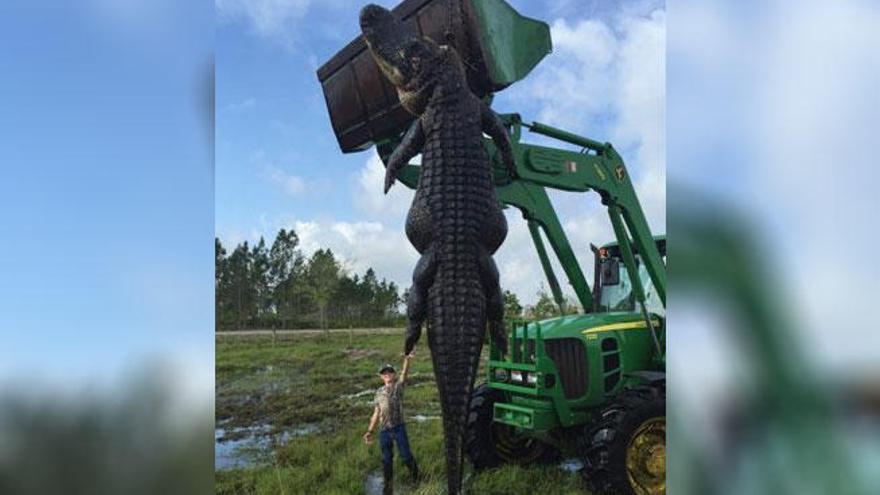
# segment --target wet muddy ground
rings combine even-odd
[[[326,493],[367,494],[383,492],[379,442],[365,446],[361,438],[370,418],[374,393],[381,384],[377,370],[384,362],[399,363],[402,359],[402,334],[385,331],[375,334],[317,334],[283,334],[273,340],[271,335],[218,336],[216,343],[216,410],[215,451],[216,493],[224,494]],[[397,460],[395,494],[432,495],[443,491],[445,467],[440,409],[429,353],[423,341],[418,347],[404,401],[404,408],[411,445],[425,477],[417,486],[406,481],[406,471]],[[507,467],[467,478],[471,493],[534,493],[582,493],[576,470],[565,463],[533,468]]]

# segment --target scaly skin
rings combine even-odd
[[[409,353],[420,337],[422,324],[427,321],[428,340],[441,401],[446,451],[448,494],[460,494],[463,457],[463,437],[469,403],[487,324],[498,348],[506,349],[506,338],[503,328],[503,307],[498,272],[492,257],[507,235],[507,225],[494,189],[490,162],[482,143],[484,130],[494,140],[512,177],[515,171],[508,134],[496,115],[469,90],[460,59],[454,49],[417,36],[384,8],[370,4],[362,10],[360,20],[365,39],[377,64],[396,89],[404,107],[418,117],[387,162],[385,193],[393,185],[397,173],[415,154],[422,153],[420,181],[406,222],[407,237],[422,256],[414,271],[407,310],[408,322],[404,350]]]

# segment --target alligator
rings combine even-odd
[[[409,354],[419,339],[425,323],[441,405],[445,441],[448,494],[460,494],[463,463],[463,438],[471,395],[487,326],[491,337],[500,350],[507,347],[503,321],[503,303],[498,270],[492,257],[507,236],[507,223],[494,190],[492,167],[482,139],[484,132],[492,138],[511,179],[515,177],[515,164],[508,133],[498,116],[469,89],[462,61],[454,48],[420,36],[384,7],[369,5],[361,10],[360,24],[364,39],[378,67],[396,90],[402,107],[417,117],[387,160],[384,190],[386,194],[395,182],[398,172],[418,153],[422,153],[420,178],[405,226],[407,237],[421,256],[414,270],[408,300],[404,352]]]

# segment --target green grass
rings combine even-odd
[[[382,384],[376,372],[382,363],[390,362],[400,367],[403,335],[332,335],[286,335],[273,344],[271,337],[248,336],[244,337],[218,336],[216,343],[216,419],[227,428],[267,424],[276,431],[287,431],[308,424],[321,425],[318,433],[291,439],[277,448],[272,464],[216,473],[216,492],[222,494],[365,494],[365,479],[370,474],[381,469],[378,441],[368,446],[361,441],[372,411],[372,392],[359,396],[352,396],[366,390],[373,391]],[[397,461],[397,493],[428,495],[444,493],[445,481],[442,428],[440,420],[418,422],[408,419],[415,415],[439,416],[440,409],[428,347],[422,342],[417,349],[404,406],[410,442],[425,478],[417,487],[407,483],[405,468]],[[584,494],[578,475],[564,472],[554,465],[526,468],[509,466],[472,475],[465,485],[469,494]]]

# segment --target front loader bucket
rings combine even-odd
[[[467,77],[472,91],[480,97],[496,92],[525,77],[551,50],[550,30],[546,23],[521,16],[503,0],[405,0],[393,9],[394,13],[422,35],[444,44],[451,42],[465,62]],[[345,153],[366,150],[375,143],[398,137],[414,119],[399,103],[396,92],[379,70],[366,47],[363,37],[359,35],[317,70],[317,76],[322,86],[332,126],[341,149]],[[450,27],[451,39],[446,35]]]

